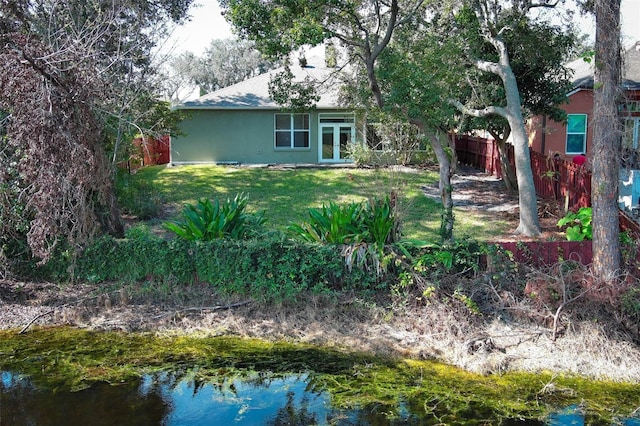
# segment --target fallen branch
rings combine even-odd
[[[39,314],[29,321],[20,331],[18,335],[24,334],[34,322],[43,317],[51,314],[55,312],[55,308],[49,311],[41,314]],[[64,308],[69,306],[76,305],[87,300],[94,299],[102,296],[102,294],[98,294],[100,295],[96,295],[84,297],[78,299],[73,302],[70,302],[56,307],[57,309]]]
[[[221,310],[230,309],[246,305],[251,303],[251,300],[246,300],[248,301],[239,302],[227,305],[221,305],[209,307],[194,307],[186,308],[178,310],[172,312],[164,313],[150,318],[155,320],[163,318],[169,316],[173,316],[177,315],[181,313],[193,311],[208,311],[212,312],[214,311]]]
[[[27,324],[22,328],[18,334],[19,335],[24,334],[31,325],[40,318],[51,314],[55,312],[55,310],[50,310],[50,311],[43,313],[40,314],[36,316]]]

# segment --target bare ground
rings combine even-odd
[[[185,333],[204,336],[233,335],[310,343],[371,352],[378,354],[440,360],[467,370],[485,374],[512,371],[548,371],[631,382],[640,382],[640,349],[637,345],[638,337],[633,324],[622,328],[612,313],[610,322],[597,321],[595,304],[585,303],[567,307],[554,327],[552,321],[555,310],[541,302],[536,304],[522,295],[500,288],[487,276],[468,283],[451,278],[447,285],[466,286],[482,313],[474,313],[454,298],[442,297],[427,299],[420,294],[374,302],[353,296],[339,300],[311,297],[297,303],[269,306],[246,300],[231,300],[219,298],[208,285],[174,286],[164,283],[140,283],[126,287],[83,284],[60,286],[54,284],[0,280],[0,327],[28,333],[30,327],[64,325],[90,329],[180,334]],[[479,209],[477,201],[491,197],[504,197],[502,205],[514,202],[498,188],[501,182],[491,182],[489,177],[459,177],[455,191],[469,201],[469,208]],[[557,232],[555,228],[556,217],[542,221],[546,237]],[[513,215],[514,230],[517,224],[517,202],[501,213]],[[594,311],[593,319],[577,313]]]

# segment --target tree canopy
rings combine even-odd
[[[163,0],[156,2],[130,0],[97,2],[32,0],[0,2],[0,109],[4,115],[0,155],[1,169],[5,171],[0,178],[0,255],[28,253],[47,262],[55,248],[62,240],[76,248],[101,231],[121,233],[122,228],[113,192],[113,174],[104,150],[117,151],[124,124],[138,128],[136,110],[150,120],[162,110],[162,106],[144,85],[151,70],[150,52],[155,42],[154,30],[162,31],[163,22],[184,20],[190,0]]]

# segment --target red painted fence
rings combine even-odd
[[[579,208],[591,205],[591,172],[586,168],[560,158],[552,158],[536,152],[530,151],[531,164],[537,195],[542,198],[557,200],[565,210],[577,211]],[[473,167],[496,176],[502,176],[497,145],[493,140],[462,135],[455,138],[456,153],[461,164]],[[508,145],[508,155],[511,165],[515,168],[513,145]]]
[[[591,206],[591,172],[586,168],[560,158],[553,158],[531,151],[530,155],[536,193],[541,198],[556,200],[565,211],[577,211],[580,207]],[[549,266],[564,260],[574,260],[586,265],[592,262],[592,242],[549,241],[527,242],[495,242],[513,254],[516,261],[534,266]],[[476,168],[496,176],[502,176],[497,145],[493,140],[462,135],[455,138],[455,148],[459,163]],[[626,213],[620,210],[620,229],[629,233],[636,240],[640,240],[640,225],[629,217]],[[515,168],[513,145],[508,145],[508,155],[511,165]]]
[[[170,135],[164,135],[156,139],[151,137],[136,138],[132,141],[135,151],[126,162],[119,163],[120,167],[125,168],[130,172],[134,172],[142,167],[153,165],[168,164],[170,161]]]

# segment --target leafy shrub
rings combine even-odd
[[[142,220],[146,220],[159,216],[162,208],[163,199],[154,188],[152,184],[143,180],[137,179],[132,179],[132,175],[123,170],[119,170],[116,177],[115,188],[119,206],[123,213],[132,215]]]
[[[191,241],[208,241],[221,238],[242,239],[254,235],[259,227],[265,223],[264,212],[253,214],[244,213],[248,202],[248,197],[244,194],[239,194],[232,200],[228,199],[221,205],[217,199],[212,203],[209,199],[201,198],[195,206],[188,204],[184,206],[181,221],[164,223],[164,228],[175,233],[179,237]]]
[[[394,214],[394,207],[391,199],[388,195],[384,200],[376,200],[345,205],[339,205],[332,202],[319,209],[309,209],[310,220],[301,224],[292,224],[287,229],[298,237],[305,241],[333,244],[356,244],[361,242],[375,244],[380,251],[384,245],[395,242],[398,237],[396,230],[397,226]]]
[[[363,143],[353,143],[347,145],[347,154],[349,158],[353,159],[354,163],[357,167],[361,167],[371,165],[374,161],[374,152],[367,144]]]
[[[592,240],[592,207],[582,207],[576,212],[569,212],[562,218],[558,221],[557,226],[561,228],[567,225],[566,232],[567,241],[577,241]]]
[[[187,284],[197,282],[210,284],[223,293],[249,296],[266,301],[281,301],[294,298],[306,292],[321,293],[343,290],[366,291],[378,282],[376,277],[362,269],[355,268],[350,272],[343,263],[341,251],[335,246],[316,245],[288,240],[234,240],[220,239],[209,241],[166,240],[150,235],[139,234],[137,238],[119,239],[104,237],[97,240],[80,255],[74,273],[74,279],[95,282],[121,281],[125,282],[165,280]]]
[[[438,244],[430,244],[422,247],[421,252],[415,259],[413,266],[415,271],[422,274],[428,274],[431,276],[442,276],[454,274],[475,274],[481,269],[481,257],[487,254],[487,249],[486,245],[474,240],[461,240],[453,242]]]

